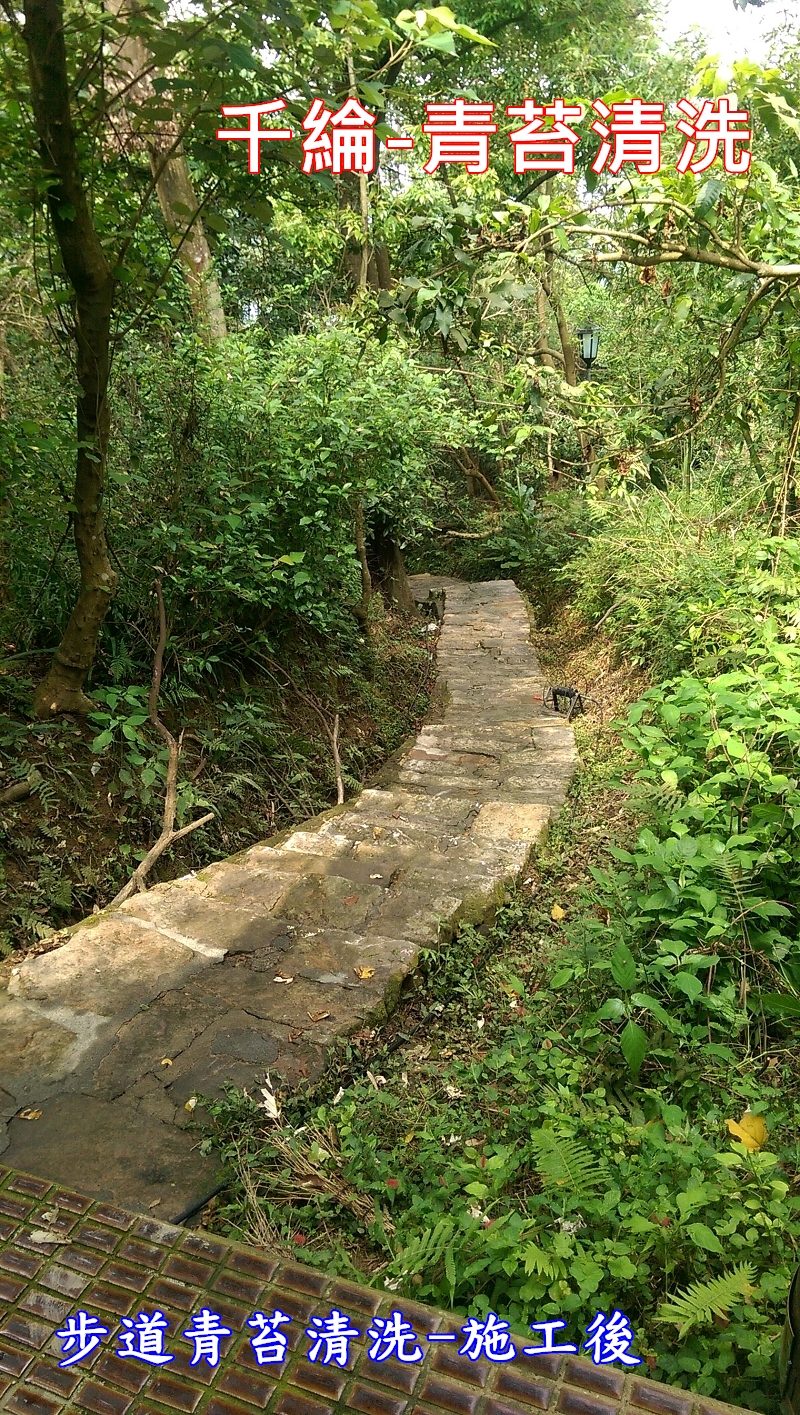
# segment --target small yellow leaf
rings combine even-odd
[[[42,1109],[25,1108],[18,1113],[20,1118],[31,1121],[37,1120],[42,1117]]]
[[[307,1014],[312,1022],[316,1023],[330,1018],[330,1011],[324,1011],[313,1013],[307,1010]]]
[[[197,1096],[192,1096],[184,1103],[184,1109],[190,1113],[196,1108],[197,1102]]]
[[[767,1129],[763,1117],[752,1113],[748,1110],[743,1115],[739,1122],[731,1119],[726,1119],[726,1125],[730,1133],[743,1144],[751,1152],[756,1152],[763,1148],[767,1140]]]
[[[411,1130],[404,1138],[404,1144],[408,1144],[412,1142],[415,1137],[415,1132]]]
[[[160,1063],[162,1067],[167,1066],[173,1066],[173,1060],[166,1057],[162,1059]]]
[[[559,921],[566,917],[566,912],[559,904],[555,903],[552,908],[551,913],[551,918],[555,921]]]
[[[359,965],[354,968],[354,972],[360,980],[367,980],[373,977],[376,969],[362,965]]]

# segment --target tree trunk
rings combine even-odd
[[[415,612],[415,603],[400,547],[391,531],[382,527],[376,527],[373,536],[373,545],[374,557],[379,568],[381,588],[392,605],[402,613],[411,614]]]
[[[196,329],[201,338],[213,343],[226,338],[227,330],[220,288],[214,269],[213,259],[201,217],[197,214],[198,204],[186,157],[178,140],[179,130],[175,122],[162,122],[152,131],[134,128],[138,106],[153,103],[157,99],[152,83],[153,59],[142,39],[135,34],[122,37],[117,52],[119,77],[124,88],[123,101],[133,137],[145,143],[167,234],[174,246],[180,245],[178,259],[183,270]],[[106,0],[107,8],[123,23],[137,10],[137,0]]]
[[[78,159],[71,109],[64,32],[63,0],[25,0],[24,36],[28,53],[33,114],[44,168],[52,179],[47,190],[50,217],[66,274],[75,293],[76,372],[78,387],[76,418],[77,443],[73,521],[80,576],[80,593],[49,671],[35,694],[35,706],[40,718],[67,711],[87,712],[92,706],[83,693],[83,682],[94,659],[99,633],[116,586],[106,544],[103,505],[109,425],[108,389],[111,317],[115,282],[92,221]]]
[[[372,583],[367,558],[363,502],[359,496],[355,506],[354,530],[356,547],[360,567],[362,592],[360,602],[353,607],[353,613],[362,626],[367,630],[369,606],[372,594]]]

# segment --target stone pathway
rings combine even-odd
[[[185,1104],[197,1095],[214,1096],[227,1083],[256,1088],[267,1070],[286,1087],[319,1075],[334,1037],[384,1016],[422,948],[446,944],[459,920],[482,920],[492,912],[563,801],[576,756],[570,726],[542,706],[542,687],[521,595],[510,580],[475,584],[416,576],[416,594],[444,587],[446,606],[438,653],[439,681],[447,703],[442,713],[426,723],[413,746],[385,768],[374,787],[292,832],[134,898],[77,926],[60,948],[0,970],[0,1119],[8,1123],[5,1163],[114,1203],[179,1222],[220,1186],[221,1172],[214,1155],[203,1156]],[[23,1109],[42,1112],[36,1120],[21,1117]]]
[[[340,1279],[201,1232],[182,1229],[0,1167],[0,1408],[9,1415],[58,1415],[62,1411],[109,1415],[309,1415],[541,1415],[749,1415],[742,1410],[646,1379],[644,1367],[596,1366],[581,1356],[526,1357],[520,1347],[536,1343],[530,1332],[520,1331],[515,1360],[498,1364],[458,1355],[464,1318]],[[163,1351],[174,1358],[160,1367],[117,1355],[123,1321],[159,1310],[169,1324]],[[416,1331],[423,1361],[369,1360],[368,1328],[376,1316],[383,1318],[399,1309]],[[312,1343],[305,1333],[313,1316],[327,1317],[336,1306],[359,1334],[350,1340],[345,1366],[308,1361]],[[107,1333],[95,1350],[73,1366],[59,1368],[63,1345],[55,1336],[80,1309],[98,1318]],[[278,1308],[292,1320],[281,1328],[289,1340],[284,1362],[259,1365],[250,1341],[257,1333],[246,1324],[256,1310],[270,1315]],[[183,1336],[202,1307],[217,1315],[231,1334],[222,1339],[219,1365],[190,1364],[194,1345]],[[427,1343],[430,1334],[456,1334],[457,1343]],[[581,1335],[574,1327],[558,1336],[577,1344]]]

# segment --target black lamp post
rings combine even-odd
[[[581,358],[590,376],[592,365],[597,358],[601,333],[600,329],[590,323],[576,330],[580,344]]]

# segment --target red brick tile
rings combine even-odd
[[[153,1285],[148,1295],[154,1301],[158,1303],[170,1303],[188,1313],[197,1303],[197,1294],[189,1289],[174,1282],[159,1278]]]
[[[84,1383],[75,1399],[76,1404],[99,1415],[125,1415],[131,1403],[131,1396],[113,1391],[93,1380]]]
[[[19,1309],[56,1324],[62,1322],[69,1312],[72,1304],[50,1293],[42,1292],[34,1288],[29,1291],[19,1305]]]
[[[18,1226],[18,1220],[7,1218],[0,1218],[0,1242],[7,1242],[11,1237]]]
[[[357,1381],[350,1392],[347,1401],[348,1409],[354,1409],[362,1412],[366,1415],[402,1415],[408,1403],[406,1399],[392,1395]]]
[[[655,1415],[691,1415],[692,1397],[677,1390],[671,1390],[664,1386],[638,1380],[633,1383],[629,1398],[631,1407],[651,1412]]]
[[[148,1395],[152,1400],[163,1403],[185,1412],[193,1412],[200,1400],[203,1393],[202,1388],[190,1386],[189,1383],[177,1379],[172,1375],[161,1373],[153,1382],[148,1391]]]
[[[278,1268],[278,1261],[266,1259],[255,1254],[235,1250],[231,1254],[227,1264],[229,1268],[264,1282],[270,1281]]]
[[[574,1385],[583,1389],[620,1398],[624,1389],[625,1372],[611,1369],[607,1366],[596,1366],[580,1360],[568,1360],[564,1378],[566,1384]]]
[[[419,1398],[430,1402],[455,1415],[474,1415],[479,1398],[479,1392],[442,1379],[431,1374],[427,1374],[423,1385],[419,1393]]]
[[[102,1282],[96,1282],[83,1295],[83,1302],[93,1311],[97,1306],[108,1312],[112,1312],[118,1315],[128,1315],[135,1299],[116,1287],[107,1286]]]
[[[30,1370],[27,1377],[28,1383],[41,1386],[68,1399],[85,1373],[74,1368],[62,1368],[50,1361],[40,1359]]]
[[[272,1415],[332,1415],[332,1406],[311,1399],[292,1389],[284,1389],[272,1409]]]
[[[105,1204],[98,1204],[94,1207],[92,1216],[95,1221],[124,1231],[128,1230],[135,1221],[135,1216],[130,1213],[111,1205]]]
[[[36,1274],[41,1266],[41,1261],[15,1247],[11,1247],[0,1253],[0,1267],[10,1272],[19,1274],[30,1279]]]
[[[334,1305],[356,1312],[364,1318],[374,1316],[377,1312],[381,1302],[383,1294],[377,1291],[361,1288],[354,1285],[340,1280],[335,1282],[328,1293],[328,1300]]]
[[[93,1371],[98,1380],[120,1386],[134,1396],[141,1390],[151,1375],[154,1368],[143,1362],[139,1362],[133,1359],[121,1359],[115,1355],[105,1354],[97,1363]]]
[[[74,1299],[80,1296],[88,1283],[88,1278],[59,1265],[53,1264],[37,1279],[41,1285]]]
[[[26,1283],[17,1279],[7,1278],[0,1276],[0,1301],[10,1304],[16,1301],[19,1296],[25,1289]]]
[[[293,1290],[318,1298],[322,1295],[329,1281],[326,1275],[313,1270],[287,1263],[282,1265],[274,1280],[275,1284],[282,1288],[287,1287]]]
[[[590,1395],[571,1388],[564,1387],[561,1392],[558,1403],[557,1410],[565,1415],[617,1415],[617,1407],[613,1406]]]
[[[483,1387],[487,1380],[489,1369],[488,1363],[482,1360],[472,1361],[466,1357],[459,1357],[456,1348],[450,1345],[434,1346],[434,1355],[431,1363],[434,1370],[438,1371],[464,1381],[472,1385]]]
[[[20,1376],[33,1358],[30,1351],[21,1351],[4,1343],[0,1342],[0,1372],[16,1377]]]
[[[137,1236],[156,1243],[170,1246],[183,1236],[182,1229],[150,1218],[144,1218],[139,1221],[134,1231]]]
[[[2,1334],[25,1345],[40,1350],[45,1344],[52,1334],[54,1328],[11,1314],[2,1330]]]
[[[62,1403],[45,1395],[40,1391],[26,1386],[18,1389],[7,1399],[5,1409],[15,1415],[56,1415],[62,1408]]]
[[[10,1218],[15,1218],[21,1221],[25,1219],[33,1208],[33,1204],[21,1199],[15,1199],[6,1192],[0,1195],[0,1213]]]
[[[413,1390],[422,1369],[422,1363],[400,1363],[394,1360],[379,1362],[369,1361],[366,1355],[359,1364],[359,1374],[370,1380],[408,1394]]]
[[[96,1276],[102,1268],[105,1259],[94,1253],[88,1252],[74,1245],[71,1245],[59,1254],[59,1263],[82,1273],[86,1273],[90,1276]]]
[[[92,1201],[84,1196],[67,1190],[60,1189],[50,1197],[54,1207],[65,1208],[72,1212],[82,1215],[86,1213],[91,1206]]]
[[[51,1187],[51,1182],[42,1180],[22,1174],[17,1174],[8,1186],[10,1190],[38,1198],[42,1198]]]
[[[151,1278],[151,1274],[147,1271],[116,1260],[108,1264],[103,1271],[103,1281],[137,1292],[142,1292]]]
[[[114,1251],[120,1236],[106,1229],[100,1228],[89,1223],[82,1226],[75,1237],[83,1244],[93,1249],[98,1249],[106,1254],[110,1254]]]
[[[297,1362],[286,1377],[290,1384],[328,1398],[334,1402],[339,1399],[349,1378],[348,1374],[337,1366],[322,1366],[304,1359]]]
[[[166,1256],[164,1249],[129,1237],[122,1245],[116,1254],[118,1259],[142,1265],[151,1273],[158,1271]]]
[[[263,1288],[263,1283],[244,1278],[225,1269],[221,1272],[213,1283],[213,1290],[254,1306],[258,1301]]]
[[[495,1382],[495,1390],[500,1395],[506,1395],[530,1405],[546,1410],[554,1387],[550,1382],[525,1375],[506,1366],[497,1376]]]
[[[213,1272],[212,1268],[206,1264],[191,1260],[177,1253],[172,1253],[165,1264],[163,1270],[164,1275],[195,1287],[205,1287],[209,1282]]]
[[[211,1238],[207,1234],[191,1231],[184,1237],[180,1250],[213,1263],[221,1262],[230,1251],[228,1244]]]
[[[275,1385],[264,1378],[257,1378],[235,1368],[230,1368],[223,1375],[218,1384],[218,1389],[241,1400],[264,1409],[275,1390]]]

